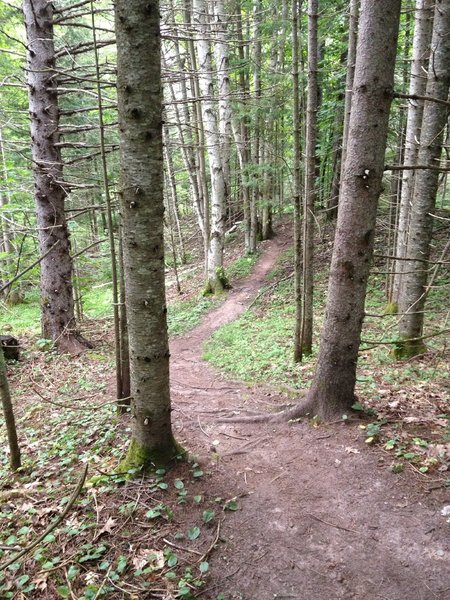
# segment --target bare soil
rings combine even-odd
[[[202,598],[214,599],[221,591],[226,599],[266,600],[294,598],[298,600],[350,599],[429,600],[450,598],[450,553],[449,524],[440,511],[450,500],[443,487],[411,470],[396,475],[390,471],[390,457],[380,449],[367,447],[358,424],[338,423],[316,427],[306,422],[289,424],[221,423],[219,417],[277,410],[289,400],[265,386],[252,386],[223,378],[202,359],[202,346],[215,329],[238,317],[256,296],[286,243],[286,234],[263,244],[263,254],[251,276],[235,286],[221,306],[209,314],[197,328],[171,342],[174,421],[178,439],[208,468],[201,484],[210,495],[237,499],[239,509],[223,520],[219,542],[210,558],[211,574],[207,589],[199,593]]]

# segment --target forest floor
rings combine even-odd
[[[239,509],[225,521],[220,532],[225,545],[212,555],[210,589],[225,590],[227,598],[244,598],[248,600],[354,598],[362,599],[417,600],[450,598],[450,526],[440,512],[449,495],[440,487],[431,491],[412,471],[397,475],[389,470],[390,460],[382,451],[368,447],[357,424],[340,423],[316,427],[306,422],[282,425],[220,423],[219,417],[275,410],[290,401],[267,387],[249,386],[223,378],[202,359],[202,346],[215,329],[237,317],[256,296],[263,285],[265,275],[273,268],[286,239],[282,236],[266,243],[262,256],[252,274],[231,292],[224,304],[207,316],[203,323],[171,344],[174,411],[179,437],[210,466],[209,482],[216,494],[237,498]]]
[[[86,486],[62,523],[46,535],[43,542],[9,567],[0,583],[0,598],[95,600],[102,598],[138,600],[142,598],[228,600],[319,599],[444,600],[450,597],[450,523],[444,508],[450,501],[441,473],[425,474],[411,464],[404,469],[394,469],[390,450],[366,443],[370,417],[321,425],[316,420],[282,424],[226,423],[223,418],[277,410],[294,401],[292,389],[280,393],[280,387],[235,381],[217,371],[203,359],[204,344],[218,328],[241,316],[260,294],[282,253],[293,244],[289,228],[279,227],[275,239],[262,243],[261,255],[251,274],[236,283],[219,306],[208,313],[196,328],[171,339],[171,373],[174,433],[194,459],[179,462],[169,472],[157,471],[153,477],[130,480],[113,471],[127,447],[130,417],[116,418],[111,400],[111,366],[103,354],[111,351],[109,324],[91,333],[97,348],[86,357],[75,358],[42,353],[11,368],[10,377],[19,397],[18,420],[26,467],[19,478],[4,477],[0,493],[0,567],[16,551],[28,546],[66,506],[80,473],[80,460],[90,464]]]

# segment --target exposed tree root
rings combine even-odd
[[[307,393],[305,398],[293,406],[275,413],[263,413],[252,416],[240,416],[218,419],[218,423],[282,423],[305,417],[311,418],[317,416],[325,422],[333,421],[337,418],[342,418],[342,414],[352,413],[351,405],[357,398],[353,398],[347,409],[342,407],[338,407],[321,400],[315,392],[314,388],[310,388],[312,389]]]

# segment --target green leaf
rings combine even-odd
[[[201,470],[195,470],[192,474],[193,477],[195,478],[199,478],[203,476],[204,474],[205,473]]]
[[[156,508],[154,509],[150,509],[147,511],[145,516],[149,519],[153,519],[157,518],[161,516],[161,511]]]
[[[174,483],[175,488],[179,490],[183,490],[184,488],[184,484],[182,480],[178,479],[176,479]]]
[[[188,530],[188,538],[192,541],[196,539],[200,536],[200,528],[196,526],[195,526]]]
[[[26,574],[21,576],[16,580],[18,586],[22,588],[29,580],[30,579],[29,575]]]
[[[363,405],[359,402],[355,402],[352,406],[351,408],[354,410],[359,411],[363,411],[364,409]]]
[[[75,565],[71,565],[68,570],[67,573],[67,578],[69,581],[73,581],[80,571]]]
[[[203,511],[203,515],[202,515],[204,523],[208,523],[212,521],[213,520],[215,516],[215,512],[212,510],[208,510],[210,509]]]
[[[68,598],[69,598],[69,587],[65,585],[62,585],[57,587],[57,591],[60,597],[65,599]]]
[[[205,561],[204,561],[200,563],[199,568],[201,573],[204,574],[209,570],[209,563]]]
[[[225,510],[236,511],[238,510],[238,505],[236,500],[234,499],[230,499],[232,500],[229,500],[225,503],[224,508]]]
[[[194,502],[198,504],[202,501],[202,497],[201,495],[197,495],[193,497]]]
[[[168,489],[168,484],[164,482],[161,482],[156,485],[161,489],[165,490]]]
[[[128,560],[126,556],[122,555],[120,555],[117,561],[117,565],[116,569],[117,573],[122,574],[125,570],[126,569]]]
[[[178,562],[178,559],[176,555],[172,553],[169,557],[167,561],[167,564],[169,568],[171,568],[175,566]]]

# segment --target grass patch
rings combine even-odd
[[[200,322],[203,315],[213,308],[218,304],[219,300],[213,297],[201,297],[175,303],[168,306],[168,327],[169,335],[179,335],[193,328]]]
[[[299,366],[293,362],[293,346],[292,339],[294,328],[295,312],[291,303],[286,302],[286,298],[292,295],[292,281],[281,283],[271,298],[270,311],[261,310],[261,305],[254,311],[248,311],[237,320],[219,329],[206,344],[204,350],[204,358],[216,367],[245,381],[263,381],[295,388],[304,386],[310,375],[312,364],[310,359]]]
[[[256,254],[242,256],[233,262],[226,270],[227,278],[232,281],[238,279],[244,278],[250,274],[254,266],[259,258],[259,253],[254,253]]]

